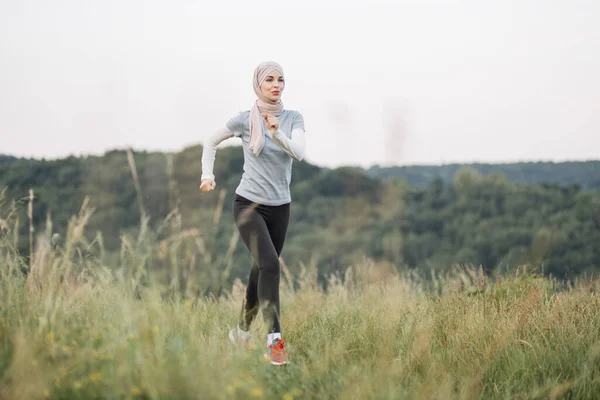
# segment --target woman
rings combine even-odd
[[[250,110],[239,113],[228,121],[224,129],[216,133],[205,143],[202,156],[202,172],[200,189],[204,192],[209,192],[215,188],[213,169],[217,145],[227,138],[237,137],[242,139],[244,158],[243,174],[235,193],[233,213],[240,236],[251,253],[253,261],[249,276],[242,316],[237,327],[229,332],[230,340],[247,343],[250,339],[249,328],[260,307],[268,329],[266,358],[274,365],[286,364],[288,360],[281,334],[279,293],[280,271],[279,257],[283,247],[289,221],[291,197],[289,188],[293,160],[302,160],[305,152],[304,123],[302,115],[298,112],[284,109],[281,96],[285,86],[283,71],[278,63],[266,61],[255,68],[253,86],[257,98]]]

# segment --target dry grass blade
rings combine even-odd
[[[226,189],[221,189],[219,192],[219,196],[213,219],[213,225],[216,226],[218,225],[221,218],[223,208],[226,195],[227,192]]]
[[[28,209],[27,214],[29,222],[29,239],[30,261],[30,269],[32,264],[31,257],[32,256],[34,251],[33,244],[33,235],[34,231],[33,218],[33,208],[34,194],[32,189],[30,189],[29,192],[29,196]]]
[[[144,206],[142,192],[139,178],[138,177],[134,156],[131,148],[127,148],[127,158],[134,184],[135,189],[137,194],[138,203],[140,211],[140,217],[142,224],[147,215]]]

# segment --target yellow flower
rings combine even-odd
[[[112,355],[111,355],[107,353],[98,353],[94,356],[100,360],[111,360],[113,359]]]
[[[46,398],[50,397],[50,394],[48,390],[46,390],[44,391],[44,395]]]
[[[263,393],[261,388],[260,387],[256,387],[252,389],[251,394],[254,397],[261,397]]]
[[[234,393],[235,389],[233,386],[229,385],[228,385],[226,389],[227,393],[232,394]]]
[[[294,400],[294,399],[302,394],[302,390],[298,389],[299,388],[294,388],[283,396],[283,400]]]
[[[52,340],[53,338],[53,334],[52,332],[48,332],[47,337],[48,340]]]
[[[79,381],[75,381],[73,384],[74,389],[81,389],[82,385],[83,384]]]
[[[76,340],[74,338],[71,343],[72,343],[72,345],[76,346],[77,344]]]
[[[158,333],[160,329],[159,328],[158,326],[154,326],[152,329],[153,334],[154,333]]]
[[[102,377],[102,373],[100,372],[94,372],[90,374],[89,375],[88,377],[91,382],[97,382],[101,381]]]
[[[135,386],[131,388],[131,391],[130,391],[133,396],[137,396],[141,394],[143,392],[137,387]]]

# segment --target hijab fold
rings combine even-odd
[[[283,69],[277,62],[267,61],[258,65],[254,73],[253,85],[255,94],[257,95],[257,99],[250,110],[249,121],[249,125],[250,139],[249,148],[257,157],[263,149],[265,142],[265,135],[263,123],[263,114],[267,114],[279,117],[283,112],[283,104],[280,98],[277,102],[271,101],[264,96],[261,91],[260,86],[264,81],[273,71],[277,71],[283,77]]]

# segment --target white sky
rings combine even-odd
[[[130,147],[152,150],[176,150],[201,142],[240,110],[249,108],[254,98],[251,79],[254,66],[268,58],[282,63],[288,84],[283,96],[285,107],[303,112],[307,130],[308,161],[324,166],[390,164],[431,164],[480,161],[484,162],[600,159],[600,0],[503,0],[439,1],[321,0],[276,1],[107,0],[0,0],[0,152],[19,156],[56,158],[72,154],[101,154],[108,149]]]

